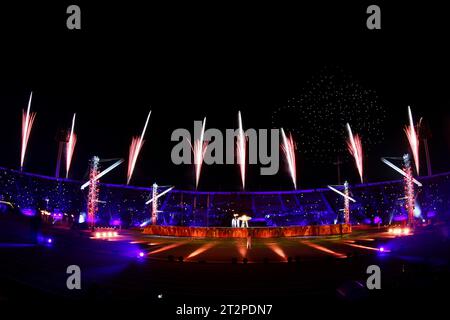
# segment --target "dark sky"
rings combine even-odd
[[[411,104],[417,117],[423,117],[428,122],[433,135],[429,143],[435,172],[450,170],[450,118],[448,26],[444,9],[437,6],[380,4],[382,11],[382,30],[368,31],[365,25],[367,3],[338,5],[318,3],[314,6],[280,6],[255,4],[251,6],[231,5],[224,2],[216,5],[192,5],[145,6],[128,1],[117,5],[106,2],[95,6],[90,2],[78,1],[82,11],[82,31],[68,31],[65,25],[67,3],[51,5],[31,4],[19,1],[12,6],[2,6],[0,13],[1,62],[0,75],[0,166],[18,168],[20,152],[20,112],[26,105],[30,89],[35,93],[32,108],[38,114],[30,141],[26,164],[26,171],[53,175],[58,147],[54,139],[58,128],[69,127],[73,111],[78,113],[78,142],[74,157],[72,178],[81,179],[87,170],[88,158],[95,154],[103,158],[127,157],[131,136],[140,134],[148,109],[153,110],[146,142],[136,168],[134,185],[149,185],[155,181],[161,184],[174,184],[181,188],[193,188],[193,168],[188,166],[174,166],[170,160],[170,135],[173,129],[181,127],[192,130],[193,121],[208,116],[207,126],[223,129],[235,127],[237,110],[243,110],[246,127],[271,128],[271,113],[301,91],[307,81],[325,67],[338,66],[364,86],[375,91],[387,111],[386,140],[367,155],[366,165],[368,181],[396,178],[395,174],[381,164],[379,157],[385,155],[400,155],[408,149],[402,128],[406,123],[406,107]],[[204,166],[199,189],[237,190],[240,182],[237,166]],[[336,167],[304,162],[299,149],[299,187],[320,187],[327,183],[336,183]],[[275,177],[259,177],[258,166],[249,166],[248,189],[291,189],[289,177],[283,170]],[[123,167],[103,181],[121,183],[125,182],[127,170]],[[343,175],[357,183],[357,177],[351,162],[343,166]]]

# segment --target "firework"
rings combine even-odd
[[[144,128],[140,137],[136,136],[132,138],[132,141],[130,145],[129,154],[128,168],[127,179],[127,183],[128,185],[131,179],[135,168],[136,162],[143,145],[144,141],[143,139],[145,134],[150,117],[151,113],[151,110],[148,115],[145,123]]]
[[[90,180],[85,183],[81,186],[81,190],[83,190],[88,186],[90,185],[91,181],[96,181],[105,175],[118,166],[125,161],[122,159],[120,159],[109,167],[105,169],[105,170],[99,173],[94,177]]]
[[[72,121],[71,131],[70,132],[68,142],[66,146],[66,178],[68,178],[70,168],[75,147],[77,140],[76,134],[74,133],[74,129],[76,117],[76,114],[74,113]]]
[[[396,166],[392,163],[386,159],[385,158],[381,158],[381,161],[399,173],[405,177],[407,177],[406,173],[403,170]],[[422,183],[421,183],[417,180],[411,176],[410,178],[411,178],[414,183],[420,187],[422,186]]]
[[[294,186],[295,190],[297,187],[297,181],[296,164],[295,149],[295,145],[293,139],[292,134],[289,135],[289,139],[286,135],[283,128],[281,129],[283,140],[283,142],[282,149],[285,155],[286,159],[288,163],[289,170]]]
[[[353,134],[350,126],[348,122],[347,124],[347,128],[349,137],[347,143],[348,150],[353,157],[354,157],[357,168],[358,171],[360,176],[361,182],[363,182],[363,156],[361,140],[358,134],[354,135]]]
[[[194,157],[194,161],[196,180],[196,189],[198,186],[200,175],[205,153],[207,148],[207,143],[204,139],[204,135],[206,122],[206,116],[203,121],[201,135],[200,133],[200,138],[195,140],[194,144],[192,147]]]
[[[414,124],[411,109],[408,105],[408,107],[409,126],[405,126],[404,130],[406,135],[412,152],[416,170],[417,174],[419,174],[419,140],[418,136],[416,132],[416,128]],[[417,132],[419,128],[419,124],[417,127]]]
[[[20,165],[21,171],[23,168],[24,160],[29,138],[36,114],[35,112],[30,112],[31,103],[32,99],[32,91],[30,94],[27,110],[22,112],[22,135],[21,156],[21,160]]]
[[[245,183],[246,161],[246,139],[242,123],[241,113],[239,110],[238,115],[239,128],[238,131],[239,131],[237,139],[236,146],[238,161],[240,168],[242,184],[242,188],[244,189],[245,187]]]

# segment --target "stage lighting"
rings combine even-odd
[[[140,251],[139,254],[139,258],[145,257],[144,256],[144,252]]]

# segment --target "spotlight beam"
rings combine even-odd
[[[343,197],[353,202],[356,202],[356,200],[351,197],[346,195],[340,191],[333,187],[329,185],[327,187],[331,190],[337,193]]]
[[[407,177],[406,173],[403,170],[396,166],[385,158],[381,158],[381,161],[399,173],[405,177]],[[421,183],[417,180],[414,178],[412,178],[412,181],[417,185],[420,187],[422,187],[422,183]]]
[[[147,205],[154,201],[155,200],[169,192],[173,189],[174,189],[174,186],[171,187],[160,193],[154,198],[153,198],[149,200],[145,203]]]
[[[99,179],[111,171],[118,166],[124,162],[124,159],[120,159],[109,167],[105,169],[105,170],[99,173],[94,179],[94,181]],[[91,181],[87,181],[86,183],[81,186],[81,190],[83,190],[89,185]]]

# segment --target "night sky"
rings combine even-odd
[[[170,141],[170,134],[176,128],[193,129],[193,121],[207,117],[207,126],[221,129],[237,127],[237,110],[242,110],[245,128],[272,128],[274,111],[286,106],[293,97],[304,95],[309,81],[325,70],[332,75],[339,69],[362,87],[376,93],[378,103],[385,110],[386,118],[381,128],[385,138],[369,148],[365,162],[368,182],[399,177],[379,161],[380,156],[399,156],[409,149],[402,127],[407,124],[407,106],[411,105],[416,119],[422,116],[433,134],[429,141],[434,173],[450,171],[450,118],[448,26],[444,8],[406,5],[396,7],[380,3],[382,14],[382,30],[366,30],[366,6],[373,3],[334,5],[321,3],[316,6],[275,7],[261,4],[247,7],[222,3],[215,6],[197,5],[144,6],[127,2],[94,6],[86,1],[78,1],[82,12],[82,31],[66,30],[66,7],[73,2],[51,5],[18,3],[11,7],[2,5],[0,12],[1,58],[0,79],[0,166],[18,169],[20,155],[21,109],[26,107],[30,90],[34,93],[32,109],[38,113],[30,140],[26,161],[26,171],[49,175],[54,175],[57,151],[56,134],[59,128],[69,128],[73,112],[77,112],[77,141],[71,177],[81,179],[85,176],[89,158],[95,154],[103,158],[128,157],[128,148],[132,135],[140,135],[148,110],[153,111],[144,147],[137,164],[133,184],[146,187],[155,181],[162,185],[173,184],[180,188],[194,189],[193,166],[171,164],[170,152],[175,143]],[[337,182],[335,166],[304,156],[298,147],[298,176],[300,188],[318,187]],[[239,190],[240,179],[238,166],[204,166],[199,190]],[[291,189],[291,183],[282,161],[279,175],[269,177],[259,177],[259,166],[249,166],[248,190]],[[352,162],[346,160],[341,174],[355,184],[359,180]],[[102,181],[117,183],[126,183],[126,169],[125,165]],[[336,129],[346,123],[329,123]],[[422,172],[427,173],[423,160]]]

